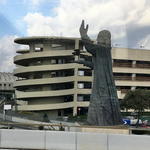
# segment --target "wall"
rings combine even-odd
[[[92,133],[73,132],[53,131],[49,131],[29,130],[12,130],[6,129],[8,130],[1,129],[0,132],[0,148],[13,148],[34,149],[40,149],[45,150],[43,149],[60,150],[149,150],[150,146],[150,136],[130,135],[108,134]]]

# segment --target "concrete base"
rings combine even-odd
[[[73,128],[72,126],[71,131],[82,132],[87,132],[100,133],[115,134],[124,134],[129,135],[130,133],[130,129],[129,128],[125,128],[121,127],[123,128],[119,127],[121,128],[117,127],[107,127],[109,128],[103,127],[92,127],[88,126],[84,127],[80,126],[79,128],[77,127]]]

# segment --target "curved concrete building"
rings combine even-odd
[[[17,106],[17,109],[21,111],[34,111],[39,112],[41,111],[47,113],[51,118],[55,118],[59,116],[82,114],[86,113],[88,108],[90,97],[91,90],[92,72],[91,70],[81,64],[74,63],[74,60],[79,60],[78,56],[73,56],[72,53],[75,49],[81,49],[81,51],[85,51],[83,45],[80,39],[76,38],[52,37],[30,37],[26,38],[21,38],[15,39],[15,42],[19,44],[28,45],[30,48],[23,50],[17,50],[18,55],[14,59],[14,63],[18,66],[14,71],[14,75],[18,77],[18,81],[15,82],[14,86],[16,89],[16,93],[17,99],[25,101],[24,105]],[[125,94],[129,89],[142,88],[150,88],[150,51],[146,50],[138,50],[119,48],[112,48],[113,66],[113,70],[117,88],[118,90],[118,96],[121,100]],[[90,55],[86,51],[85,54]]]
[[[24,44],[29,46],[29,50],[19,50],[16,52],[20,54],[14,58],[14,62],[18,67],[14,71],[14,75],[21,79],[17,81],[14,86],[16,89],[16,95],[18,100],[22,100],[26,101],[26,105],[18,106],[18,110],[25,111],[44,111],[52,117],[68,115],[68,114],[72,115],[76,115],[78,107],[82,107],[83,106],[87,108],[90,95],[91,87],[91,77],[92,73],[89,69],[78,64],[74,63],[75,58],[72,53],[76,49],[82,49],[83,45],[80,39],[74,38],[69,38],[47,37],[32,37],[28,38],[19,38],[14,41],[19,44]],[[83,81],[88,84],[87,88],[81,89],[83,85]],[[86,76],[77,76],[80,74],[82,75],[83,73],[88,75]],[[85,95],[85,98],[82,96]]]

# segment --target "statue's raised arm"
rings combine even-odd
[[[95,46],[97,45],[93,44],[93,40],[92,42],[87,34],[88,30],[88,23],[85,28],[85,24],[83,19],[79,30],[80,32],[81,38],[87,51],[93,55],[95,55]]]
[[[82,40],[84,40],[91,41],[88,35],[87,36],[88,28],[88,24],[87,24],[85,29],[85,24],[83,19],[79,30],[80,32],[80,33]]]

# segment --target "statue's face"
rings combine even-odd
[[[111,47],[111,36],[110,32],[106,30],[101,30],[103,31],[100,31],[97,37],[97,44],[102,45],[100,46]]]

